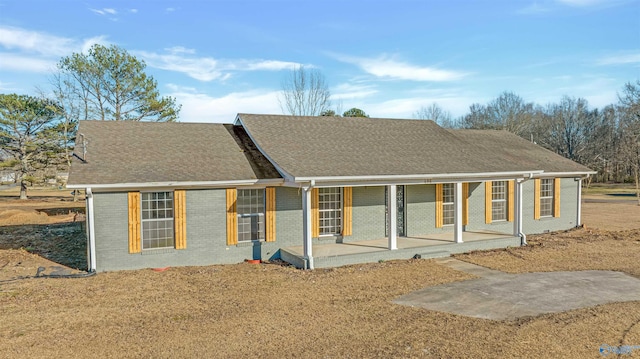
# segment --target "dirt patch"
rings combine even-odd
[[[583,201],[582,214],[583,222],[587,228],[594,228],[610,230],[623,230],[640,228],[640,208],[636,199],[631,196],[613,196],[609,194],[603,194],[599,195],[592,195],[584,196]]]

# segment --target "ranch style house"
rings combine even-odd
[[[86,190],[88,253],[88,267],[92,272],[161,267],[237,263],[248,259],[267,260],[280,259],[301,268],[310,269],[395,259],[440,257],[473,250],[526,245],[526,235],[573,228],[581,224],[581,182],[594,171],[506,131],[446,129],[429,120],[413,120],[238,114],[233,124],[191,123],[162,123],[123,121],[80,121],[68,188]]]

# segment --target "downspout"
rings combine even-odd
[[[86,195],[87,207],[86,214],[88,241],[88,272],[96,272],[96,253],[95,240],[94,217],[94,209],[93,194],[91,188],[86,188]]]
[[[581,218],[582,196],[582,184],[584,179],[588,179],[590,177],[590,173],[586,175],[576,179],[578,183],[577,188],[577,201],[576,222],[576,227],[582,227]]]
[[[518,208],[518,219],[519,223],[518,234],[521,240],[521,246],[526,246],[527,244],[527,239],[526,235],[523,230],[522,221],[522,187],[523,183],[533,178],[533,173],[529,173],[529,176],[521,181],[518,187],[518,191],[519,191],[518,195],[519,199]]]

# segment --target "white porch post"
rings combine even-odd
[[[311,211],[311,197],[312,189],[309,185],[309,187],[303,187],[302,205],[303,209],[303,256],[307,263],[307,269],[314,270],[314,266],[312,252],[312,234]]]
[[[578,227],[582,225],[581,220],[581,198],[582,182],[582,178],[578,178],[577,193],[577,204],[576,223],[576,227]]]
[[[462,193],[462,182],[458,182],[454,184],[454,204],[455,208],[454,223],[454,238],[456,243],[463,243],[463,229],[462,225],[463,221],[462,200],[463,202]]]
[[[520,236],[523,230],[522,219],[523,218],[522,213],[522,193],[523,193],[522,189],[524,181],[525,180],[519,179],[515,181],[515,199],[514,197],[515,204],[514,208],[515,212],[514,225],[513,231],[514,236]]]
[[[387,185],[387,195],[388,211],[387,211],[389,227],[388,230],[388,250],[397,250],[397,202],[397,189],[396,185]]]

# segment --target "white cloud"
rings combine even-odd
[[[74,40],[67,38],[59,37],[40,32],[26,30],[12,27],[0,26],[0,46],[10,49],[15,49],[34,52],[49,56],[62,56],[68,53],[70,48],[74,48]]]
[[[0,68],[4,71],[17,71],[41,73],[46,73],[51,71],[56,68],[56,61],[37,58],[26,56],[10,53],[0,53]]]
[[[73,52],[86,52],[94,43],[107,44],[106,37],[102,36],[98,36],[82,40],[56,36],[51,34],[12,27],[0,26],[0,47],[5,50],[0,59],[1,70],[13,70],[40,73],[45,73],[55,69],[55,65],[61,57],[70,55]]]
[[[357,65],[366,72],[377,77],[401,80],[422,81],[430,82],[451,81],[460,79],[466,76],[466,73],[456,71],[439,69],[435,67],[423,66],[418,66],[399,61],[391,56],[384,55],[374,58],[364,58],[338,55],[336,58],[341,61]]]
[[[255,90],[247,92],[237,92],[228,94],[221,97],[214,97],[203,93],[199,93],[192,88],[185,88],[174,85],[168,86],[174,91],[168,95],[175,97],[177,102],[183,105],[180,114],[180,122],[187,122],[233,123],[238,112],[249,113],[272,114],[277,114],[282,113],[277,100],[278,91],[266,90]]]
[[[612,65],[635,64],[640,64],[640,53],[631,53],[629,54],[624,54],[608,56],[601,59],[597,61],[597,64],[602,65]]]
[[[116,15],[117,13],[116,9],[110,8],[96,9],[90,8],[91,11],[100,15]]]
[[[379,92],[373,86],[367,85],[356,85],[348,83],[344,83],[346,84],[341,84],[331,89],[332,98],[337,100],[350,99],[359,99],[369,97]]]
[[[143,51],[133,51],[136,55],[140,55],[147,63],[151,67],[183,73],[197,80],[207,82],[215,80],[223,81],[227,79],[231,76],[233,71],[276,71],[290,69],[294,66],[298,65],[297,63],[271,60],[248,60],[244,59],[230,60],[219,60],[209,57],[202,57],[188,56],[196,54],[194,50],[179,46],[166,49],[167,54],[161,54]]]
[[[521,14],[530,15],[540,14],[549,12],[550,10],[549,8],[537,2],[534,2],[534,3],[517,11],[517,13]]]
[[[128,10],[130,11],[128,12],[133,13],[138,13],[138,9],[133,8]]]
[[[611,0],[555,0],[560,3],[571,6],[580,7],[594,6],[595,5],[607,4]]]

